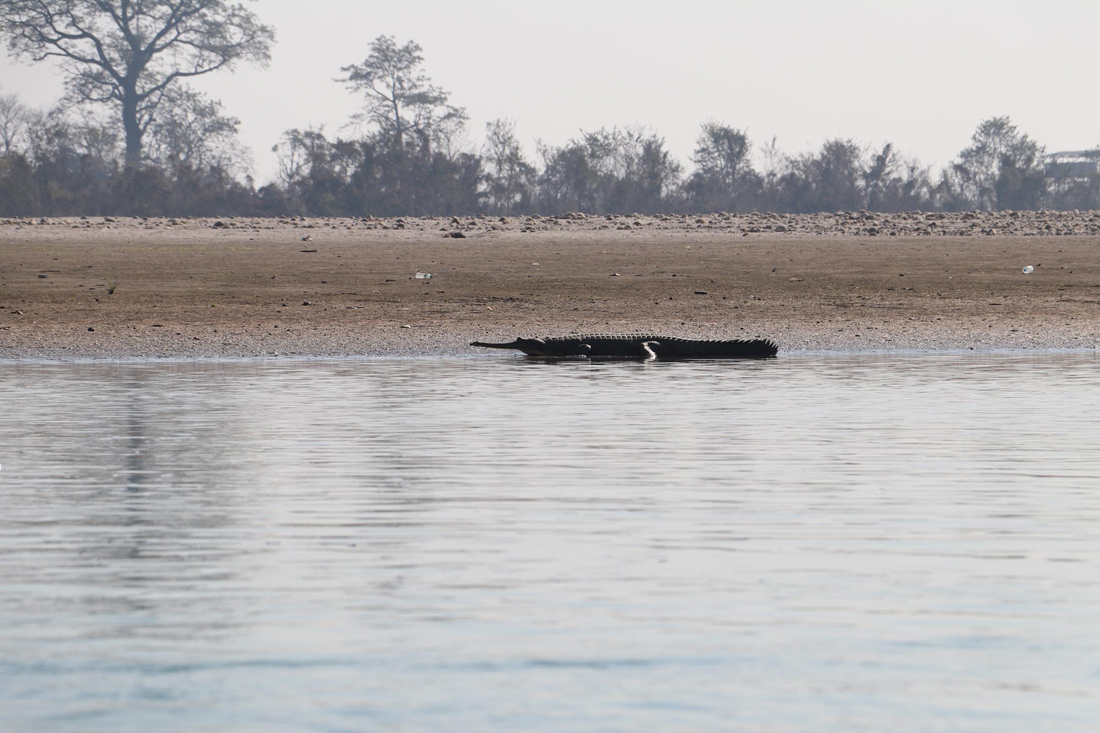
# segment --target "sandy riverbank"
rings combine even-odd
[[[0,220],[0,358],[35,359],[162,357],[243,357],[269,355],[415,355],[475,353],[468,341],[581,332],[647,331],[697,337],[770,337],[785,350],[1100,348],[1100,212],[987,214],[640,217],[362,219],[103,219]],[[1031,276],[1020,273],[1025,264],[1037,267]]]

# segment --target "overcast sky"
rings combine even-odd
[[[249,5],[278,34],[271,65],[264,70],[248,66],[202,78],[194,86],[222,100],[229,113],[240,118],[242,139],[254,152],[258,179],[269,180],[275,168],[271,147],[284,129],[322,124],[337,133],[358,107],[358,100],[333,79],[344,65],[364,60],[371,40],[382,33],[423,46],[427,73],[470,113],[469,143],[479,148],[486,122],[502,115],[514,119],[529,156],[533,158],[535,139],[560,145],[583,129],[641,123],[665,136],[670,151],[688,164],[700,123],[709,119],[745,129],[758,147],[774,135],[785,152],[802,152],[838,135],[876,146],[891,140],[902,152],[939,166],[956,156],[982,118],[1004,114],[1052,151],[1100,145],[1100,1],[926,0],[919,2],[844,0],[625,2],[414,1],[378,3],[355,0],[260,0]],[[61,78],[46,64],[31,66],[0,56],[0,88],[35,106],[49,106],[61,93]]]

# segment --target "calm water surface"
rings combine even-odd
[[[751,731],[1096,731],[1100,720],[1100,358],[1089,354],[784,357],[763,363],[541,364],[503,356],[468,360],[0,365],[0,731],[728,730]]]

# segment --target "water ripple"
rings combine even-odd
[[[806,356],[751,363],[541,364],[520,359],[0,365],[5,406],[0,421],[0,728],[12,731],[565,729],[1091,731],[1096,720],[1100,538],[1100,362],[1090,354],[1002,355]]]

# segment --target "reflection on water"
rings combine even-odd
[[[510,357],[460,360],[84,365],[0,365],[0,730],[575,730],[960,731],[1094,730],[1098,710],[1100,570],[1100,361],[1089,354],[1038,356],[785,357],[765,363],[541,364]]]

